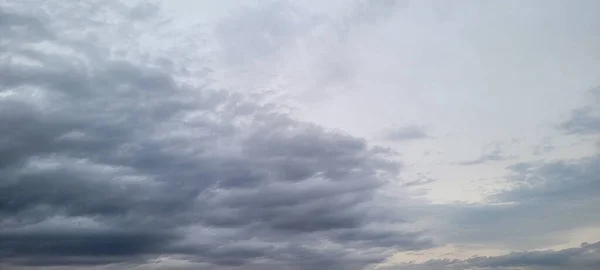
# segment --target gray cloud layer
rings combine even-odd
[[[152,59],[140,62],[106,57],[104,48],[91,42],[56,9],[46,13],[34,8],[36,14],[7,6],[1,10],[0,115],[0,221],[0,254],[3,262],[15,265],[101,265],[113,263],[144,261],[155,256],[169,255],[220,267],[258,264],[299,269],[357,269],[383,260],[391,250],[422,249],[432,245],[421,233],[401,231],[390,225],[399,220],[392,212],[383,213],[375,196],[378,190],[399,172],[400,165],[385,159],[369,148],[365,141],[298,121],[234,92],[181,84],[170,69],[153,67]],[[129,9],[123,6],[99,5],[78,12],[104,12],[113,16],[143,18],[148,9]]]
[[[482,269],[505,270],[513,269],[532,270],[556,270],[561,269],[584,270],[590,270],[597,269],[600,265],[600,242],[592,244],[583,243],[580,248],[573,248],[556,251],[537,251],[515,252],[505,255],[494,257],[476,257],[465,260],[433,260],[420,264],[412,264],[390,269],[424,270],[431,270],[446,269],[450,270],[467,269]]]

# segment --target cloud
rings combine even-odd
[[[432,246],[431,240],[422,233],[400,229],[400,217],[382,204],[376,195],[401,171],[401,164],[389,160],[369,147],[366,141],[297,120],[244,94],[181,81],[186,69],[173,68],[164,57],[119,57],[111,53],[110,42],[93,40],[94,32],[83,34],[78,25],[95,24],[82,18],[75,24],[72,17],[99,11],[117,22],[112,26],[98,23],[96,34],[105,33],[107,38],[132,30],[126,27],[132,16],[149,21],[157,12],[153,6],[129,7],[115,1],[99,1],[87,6],[63,6],[54,2],[32,7],[28,4],[2,7],[2,45],[0,68],[0,129],[4,131],[0,143],[0,250],[3,262],[14,266],[103,265],[119,263],[142,264],[158,256],[171,256],[212,267],[257,266],[300,269],[358,269],[383,260],[394,250],[416,250]]]
[[[479,157],[475,159],[466,161],[458,162],[459,165],[466,165],[464,166],[473,165],[477,165],[489,162],[498,161],[502,161],[511,159],[513,157],[506,156],[504,152],[500,146],[500,144],[493,144],[492,149],[491,151],[487,151],[485,152]]]
[[[43,258],[56,258],[58,256],[71,257],[69,256],[84,257],[93,257],[100,258],[105,257],[110,261],[110,257],[127,257],[137,255],[150,254],[158,252],[162,249],[162,246],[168,244],[174,237],[159,232],[145,231],[132,231],[106,230],[71,230],[67,231],[55,230],[4,230],[0,235],[1,244],[0,249],[4,251],[4,255],[8,257],[26,254]],[[97,260],[100,264],[103,260]],[[37,260],[32,263],[39,263]]]
[[[596,88],[589,91],[590,100],[590,104],[583,107],[572,110],[570,118],[566,121],[561,124],[560,126],[566,133],[571,134],[578,134],[583,135],[592,134],[596,134],[600,133],[600,88]]]
[[[504,255],[492,257],[476,257],[464,260],[433,260],[420,264],[411,264],[388,268],[390,269],[436,270],[455,269],[482,269],[507,270],[516,268],[526,270],[546,270],[561,269],[588,270],[597,269],[600,265],[600,242],[592,244],[584,244],[580,247],[560,250],[525,251],[521,252],[514,252]]]
[[[494,150],[493,152],[486,154],[483,155],[477,158],[472,160],[464,161],[457,163],[460,165],[477,165],[485,163],[491,161],[501,161],[506,160],[509,158],[504,156],[502,151],[500,150]]]
[[[588,214],[593,212],[600,193],[598,182],[600,163],[600,156],[598,151],[590,156],[570,159],[554,159],[517,162],[507,167],[508,174],[499,181],[496,189],[488,193],[485,203],[456,205],[447,205],[436,209],[425,207],[421,210],[432,215],[438,215],[444,221],[437,225],[441,228],[439,234],[444,236],[442,242],[457,243],[482,244],[509,249],[536,249],[548,246],[565,244],[564,233],[587,228],[597,228],[600,224],[600,219]],[[576,134],[592,134],[592,129],[586,129],[585,133]],[[581,119],[574,116],[569,123],[577,123],[572,119]]]
[[[249,7],[232,12],[229,16],[221,21],[215,29],[216,37],[218,39],[224,60],[230,63],[241,64],[253,64],[259,61],[264,61],[275,54],[279,50],[289,45],[293,42],[295,37],[306,34],[322,20],[320,18],[306,14],[289,3],[283,2],[273,2],[257,7]]]
[[[363,48],[372,26],[390,18],[398,7],[397,1],[358,1],[348,16],[322,17],[303,13],[292,4],[279,2],[236,11],[211,30],[196,25],[189,35],[181,33],[162,16],[159,6],[143,2],[93,1],[75,5],[54,1],[3,1],[0,10],[0,149],[0,264],[1,269],[79,268],[108,269],[363,269],[383,261],[393,252],[424,250],[442,243],[467,243],[517,250],[564,243],[556,236],[568,230],[600,225],[600,218],[594,215],[598,201],[599,155],[580,159],[514,163],[505,182],[481,204],[433,204],[410,197],[402,188],[430,183],[434,179],[423,175],[398,187],[392,183],[403,169],[392,149],[373,147],[365,140],[298,120],[282,111],[281,104],[266,103],[244,79],[230,78],[227,72],[238,68],[249,77],[270,70],[259,65],[264,61],[276,68],[289,57],[304,58],[286,54],[305,45],[313,61],[299,73],[325,81],[346,80],[373,67],[362,62],[376,54],[367,53],[354,60],[361,65],[346,65],[346,60],[357,52],[376,51],[378,41]],[[558,265],[575,269],[596,269],[598,243],[561,251],[529,251],[494,257],[478,257],[466,260],[436,260],[421,264],[402,265],[403,269],[527,268],[535,270]],[[562,128],[573,134],[594,134],[595,104],[575,111]],[[420,126],[404,126],[387,134],[389,140],[403,141],[428,138],[427,132]],[[460,164],[471,165],[510,159],[498,144],[475,159]],[[330,46],[311,48],[331,33]],[[370,78],[356,87],[372,88]],[[297,45],[298,37],[308,37],[308,43]],[[224,86],[245,85],[240,89]]]
[[[426,132],[424,128],[420,126],[411,125],[409,126],[405,126],[393,129],[388,131],[384,133],[384,138],[391,141],[405,141],[423,139],[429,137]]]
[[[546,248],[550,246],[563,246],[573,240],[573,235],[600,226],[600,218],[592,214],[600,200],[600,188],[598,180],[600,164],[600,151],[589,156],[580,158],[528,161],[516,162],[506,167],[507,174],[496,182],[486,195],[485,200],[477,203],[460,203],[435,205],[415,203],[409,207],[412,211],[403,215],[412,220],[419,220],[439,244],[466,245],[474,245],[503,250],[526,250]],[[589,237],[594,237],[593,234],[583,233]],[[445,269],[440,265],[439,269]]]
[[[521,163],[511,167],[516,173],[508,178],[516,187],[499,193],[493,196],[494,199],[505,202],[513,202],[537,200],[543,201],[558,200],[576,200],[579,198],[587,198],[592,197],[600,193],[600,183],[598,183],[597,178],[600,173],[600,155],[574,160],[563,160],[547,162],[540,165]]]
[[[600,225],[600,218],[590,214],[599,202],[600,186],[598,180],[600,164],[600,155],[595,155],[578,159],[514,163],[507,168],[509,172],[501,186],[487,196],[485,203],[432,206],[423,206],[419,209],[426,215],[433,215],[441,220],[435,234],[444,239],[439,241],[445,243],[485,244],[499,248],[514,249],[528,249],[554,245],[564,244],[563,240],[558,234],[573,230]]]

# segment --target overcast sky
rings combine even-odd
[[[17,270],[53,269],[58,270],[94,269],[319,270],[323,269],[444,270],[481,269],[495,270],[600,269],[600,48],[599,0],[472,1],[468,0],[335,0],[327,1],[251,0],[84,0],[0,0],[0,269]]]

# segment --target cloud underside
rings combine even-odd
[[[27,10],[8,6],[0,9],[0,131],[0,256],[4,264],[36,266],[69,265],[102,265],[120,263],[143,263],[159,256],[168,256],[213,267],[261,265],[267,267],[303,269],[360,269],[367,265],[380,262],[393,250],[414,250],[431,246],[431,241],[418,232],[399,230],[399,216],[381,208],[375,195],[400,169],[400,165],[385,159],[369,148],[365,141],[293,119],[270,106],[234,91],[216,90],[207,85],[185,84],[177,79],[185,69],[174,68],[166,58],[134,60],[116,57],[70,21],[74,15],[93,18],[96,13],[108,14],[115,20],[135,24],[147,18],[144,14],[156,10],[146,7],[129,8],[114,1],[100,1],[75,12],[54,5],[49,13],[44,5]]]
[[[515,252],[505,255],[494,257],[476,257],[465,260],[433,260],[420,264],[409,264],[389,269],[426,270],[431,270],[446,269],[450,270],[469,269],[481,269],[504,270],[518,269],[527,270],[556,270],[560,269],[589,270],[597,269],[600,264],[600,242],[592,244],[583,243],[581,247],[554,251],[539,251]]]

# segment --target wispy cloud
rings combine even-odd
[[[383,138],[387,140],[394,141],[406,141],[413,140],[424,139],[429,137],[423,127],[414,125],[408,125],[410,126],[405,126],[391,129],[384,132]]]
[[[600,88],[596,88],[589,91],[590,102],[591,103],[581,108],[578,108],[573,110],[569,119],[561,124],[560,127],[570,134],[578,134],[582,135],[591,134],[596,134],[600,133]]]
[[[476,159],[458,162],[459,165],[466,165],[464,166],[473,165],[477,165],[489,162],[502,161],[509,160],[515,157],[513,156],[506,155],[503,144],[499,142],[495,142],[487,146],[484,150],[480,157],[476,158]]]

